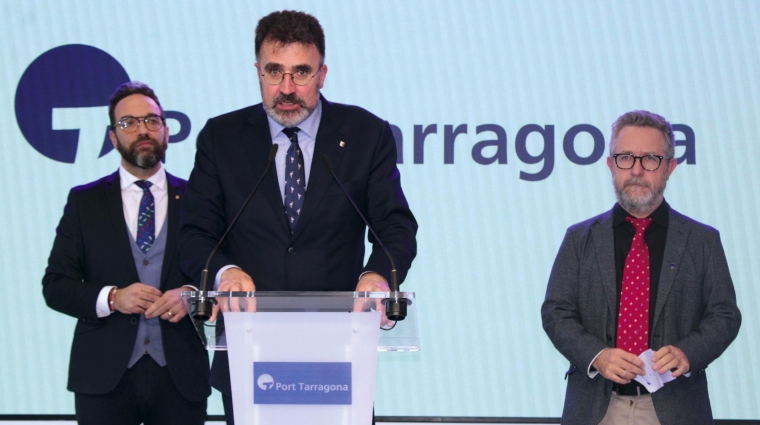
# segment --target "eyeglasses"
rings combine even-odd
[[[146,128],[151,131],[156,131],[162,128],[165,122],[165,117],[154,115],[149,115],[144,117],[125,117],[112,126],[113,129],[120,128],[125,132],[130,133],[136,132],[141,122],[144,123]]]
[[[663,156],[653,155],[635,156],[631,154],[614,154],[613,156],[616,166],[621,169],[629,169],[633,168],[637,159],[638,159],[643,169],[647,171],[656,171],[660,166],[663,159],[669,160],[673,158]]]
[[[322,66],[320,66],[314,74],[309,74],[307,69],[299,69],[291,73],[282,72],[281,70],[276,68],[265,70],[260,74],[269,85],[278,85],[282,83],[286,75],[290,75],[294,84],[300,86],[304,86],[310,83],[316,74],[321,70]]]

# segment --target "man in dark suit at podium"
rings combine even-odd
[[[142,83],[124,83],[110,98],[111,141],[122,157],[118,171],[92,183],[71,189],[59,226],[43,281],[43,296],[51,308],[78,319],[71,350],[68,389],[75,393],[76,418],[79,424],[203,424],[206,414],[206,400],[211,391],[208,382],[208,357],[180,299],[180,293],[188,282],[179,268],[176,254],[179,212],[186,188],[186,182],[167,173],[161,164],[169,137],[162,107],[152,89]]]
[[[256,64],[263,103],[210,119],[199,135],[194,169],[189,180],[188,195],[183,207],[180,264],[186,275],[198,278],[208,256],[264,171],[272,144],[279,144],[275,163],[210,265],[209,274],[219,291],[389,291],[390,264],[375,240],[368,262],[364,264],[365,225],[324,165],[322,157],[327,155],[350,194],[389,250],[403,281],[416,253],[416,223],[404,196],[396,163],[396,146],[388,123],[358,107],[329,102],[319,94],[326,77],[324,34],[318,20],[302,12],[283,11],[273,13],[261,19],[256,30]],[[230,382],[226,352],[216,352],[212,368],[212,385],[222,392],[227,422],[233,423]]]

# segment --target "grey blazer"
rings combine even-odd
[[[671,209],[664,255],[655,308],[651,348],[655,350],[667,345],[673,345],[681,349],[690,360],[691,372],[689,377],[681,376],[652,395],[657,416],[662,424],[713,424],[705,370],[709,364],[722,354],[739,333],[741,315],[736,304],[736,296],[718,231],[695,221]],[[599,374],[591,380],[586,372],[592,360],[604,347],[613,347],[616,327],[617,295],[612,216],[612,210],[570,227],[567,231],[554,263],[541,311],[544,330],[554,345],[572,364],[566,376],[568,380],[562,420],[566,424],[598,424],[607,411],[613,383]]]

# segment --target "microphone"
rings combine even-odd
[[[398,273],[393,259],[390,253],[354,201],[343,184],[334,172],[334,167],[326,153],[322,158],[326,167],[360,217],[368,228],[382,249],[391,264],[391,285],[392,297],[382,300],[386,306],[386,316],[389,320],[398,321],[404,320],[407,314],[407,300],[404,298],[399,298],[399,290]]]
[[[212,259],[231,230],[266,176],[271,165],[274,161],[278,148],[278,144],[273,144],[268,157],[265,170],[237,213],[216,245],[211,252],[206,263],[201,275],[200,295],[197,300],[193,300],[192,317],[197,320],[206,321],[211,317],[213,299],[204,295],[208,290],[208,269]]]

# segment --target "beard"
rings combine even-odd
[[[268,116],[272,118],[276,122],[281,125],[288,128],[297,126],[310,116],[312,112],[316,109],[316,103],[313,107],[309,107],[303,99],[294,93],[286,95],[280,94],[273,99],[270,104],[264,103],[264,108]],[[300,105],[300,108],[292,111],[281,111],[276,109],[277,105],[286,102]],[[316,92],[319,96],[319,91],[317,88]],[[262,96],[263,98],[263,89]]]
[[[128,146],[124,144],[117,138],[116,148],[126,162],[141,169],[150,169],[156,166],[164,158],[167,147],[167,142],[161,143],[149,134],[142,134],[135,142]],[[149,141],[151,146],[137,146],[144,141]]]
[[[633,177],[624,182],[619,187],[615,182],[613,176],[613,184],[618,202],[622,208],[633,215],[640,216],[647,215],[653,211],[662,201],[664,192],[668,178],[666,174],[660,184],[654,187],[648,182],[639,178]],[[646,192],[642,194],[637,194],[636,190],[641,190],[646,187]]]

